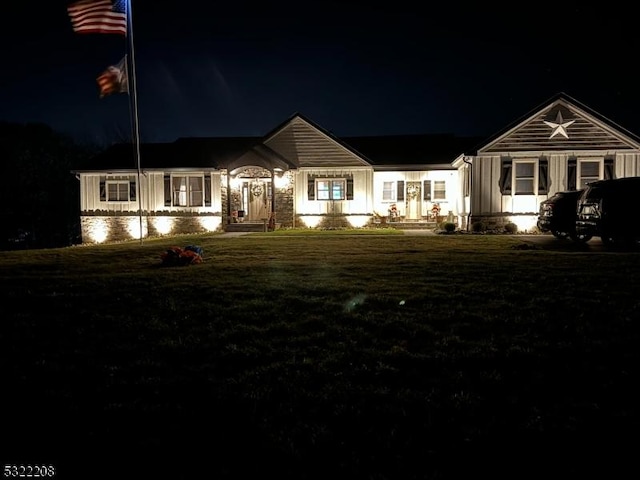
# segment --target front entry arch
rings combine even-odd
[[[270,170],[258,167],[248,167],[231,172],[230,179],[230,206],[232,221],[244,222],[261,223],[269,219],[274,208],[273,183],[273,176]]]

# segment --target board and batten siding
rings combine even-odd
[[[193,207],[171,207],[165,206],[164,178],[165,172],[159,171],[146,171],[140,176],[139,197],[143,211],[154,212],[176,212],[209,213],[221,211],[221,177],[219,172],[180,172],[180,174],[199,175],[211,175],[211,206]],[[109,202],[100,200],[100,186],[101,178],[116,178],[124,176],[132,176],[137,180],[136,171],[119,174],[108,175],[96,173],[80,173],[81,192],[80,199],[80,210],[84,212],[94,212],[99,211],[112,213],[138,212],[138,201],[120,202]]]
[[[409,182],[416,182],[420,184],[421,191],[420,196],[422,216],[426,216],[435,202],[441,206],[441,215],[447,215],[450,210],[455,215],[459,215],[462,210],[459,203],[460,192],[459,175],[456,170],[436,170],[406,171],[401,170],[397,171],[374,172],[374,186],[373,191],[374,211],[382,215],[386,215],[391,204],[395,203],[400,216],[406,216],[406,191],[403,199],[383,201],[384,182],[404,182],[404,190]],[[435,181],[445,181],[445,199],[432,199]],[[427,181],[431,200],[425,200],[424,188]]]
[[[312,169],[301,169],[294,172],[295,186],[295,213],[301,215],[324,215],[333,214],[360,215],[370,213],[373,207],[372,195],[373,175],[373,168],[328,169],[314,168]],[[353,178],[353,200],[327,201],[309,200],[308,191],[309,180],[315,178]]]
[[[100,184],[102,178],[115,179],[133,176],[137,180],[137,171],[123,172],[117,174],[109,175],[97,173],[80,173],[80,210],[85,212],[94,211],[103,211],[115,213],[134,211],[138,211],[138,201],[120,202],[113,202],[101,201],[100,196]],[[138,192],[144,192],[144,178],[141,178],[142,188]]]
[[[368,162],[356,155],[337,141],[301,119],[296,117],[290,123],[264,142],[266,145],[301,168],[307,167],[336,168],[369,166]]]

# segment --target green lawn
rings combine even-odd
[[[501,235],[315,235],[250,234],[232,239],[218,235],[192,236],[66,249],[0,252],[0,284],[3,294],[0,344],[3,411],[2,464],[52,464],[59,478],[361,479],[546,478],[617,478],[637,464],[639,415],[640,253],[553,252],[526,248],[526,237]],[[203,247],[203,264],[163,267],[159,256],[171,245]]]

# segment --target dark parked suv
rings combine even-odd
[[[558,238],[570,238],[576,242],[583,243],[590,240],[593,236],[584,233],[578,234],[576,230],[576,218],[578,201],[584,190],[577,190],[575,191],[566,191],[557,193],[545,201],[541,202],[538,217],[537,226],[543,232],[549,232]]]
[[[640,202],[640,177],[628,177],[624,178],[596,181],[588,184],[578,203],[576,230],[579,234],[600,237],[604,245],[613,245],[634,244],[640,241],[640,223],[637,219]]]

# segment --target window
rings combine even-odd
[[[174,176],[172,179],[172,202],[173,206],[203,206],[204,195],[203,184],[203,176]]]
[[[99,193],[101,202],[135,202],[137,197],[136,190],[136,178],[132,175],[119,175],[110,177],[104,176],[100,177],[99,184]]]
[[[532,195],[535,191],[535,162],[531,161],[514,161],[515,191],[513,192],[517,195]]]
[[[602,168],[601,169],[602,162],[599,160],[580,160],[579,165],[579,189],[584,188],[588,182],[592,182],[598,180],[602,178],[601,172]]]
[[[433,198],[435,200],[445,200],[446,198],[446,182],[444,181],[434,181],[434,185]]]
[[[129,181],[110,181],[106,182],[107,196],[107,201],[129,201],[129,193],[130,185]]]
[[[388,181],[383,182],[383,189],[382,200],[385,201],[394,201],[396,200],[395,195],[396,191],[395,186],[395,182],[390,181]]]
[[[338,180],[316,180],[317,200],[344,200],[346,196],[345,194],[346,190],[346,182],[343,178]]]

